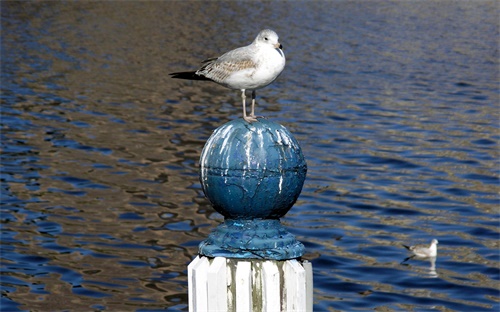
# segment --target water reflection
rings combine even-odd
[[[500,270],[498,215],[499,196],[498,57],[498,7],[495,1],[421,2],[307,2],[151,2],[2,2],[1,94],[2,305],[7,310],[110,310],[117,311],[186,310],[187,300],[186,266],[196,254],[198,245],[221,220],[202,195],[198,177],[198,162],[203,145],[216,127],[242,114],[237,96],[213,84],[177,83],[166,75],[240,43],[265,26],[276,30],[285,48],[288,63],[281,77],[258,98],[259,113],[286,126],[299,141],[308,164],[308,176],[298,202],[281,222],[304,243],[314,269],[316,311],[366,309],[399,310],[498,310]],[[438,271],[435,261],[412,259],[400,266],[404,251],[398,242],[416,240],[438,237],[444,253],[440,253]],[[426,272],[418,271],[423,262]]]
[[[429,268],[427,272],[428,276],[432,278],[437,278],[438,274],[436,270],[436,264],[437,256],[424,258],[418,257],[414,255],[404,259],[401,263],[402,265],[411,266],[410,261],[410,260],[417,261],[428,261],[429,263]]]
[[[436,271],[436,258],[438,257],[430,257],[429,261],[430,263],[429,273],[431,277],[438,277],[438,275]]]

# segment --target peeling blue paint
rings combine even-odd
[[[279,219],[289,211],[299,196],[306,176],[307,166],[300,147],[295,139],[285,127],[265,119],[249,124],[241,118],[227,123],[215,130],[203,149],[200,161],[200,180],[205,194],[215,209],[225,217],[225,221],[211,233],[208,239],[200,244],[200,253],[207,256],[220,256],[242,258],[260,258],[282,260],[300,257],[304,252],[304,246],[281,226]]]

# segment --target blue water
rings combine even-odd
[[[222,219],[205,200],[198,179],[198,160],[204,144],[215,128],[241,115],[239,94],[211,83],[171,80],[166,73],[194,69],[204,59],[252,41],[259,30],[268,26],[278,33],[288,61],[285,70],[275,83],[257,92],[257,114],[286,126],[299,142],[309,166],[303,193],[282,222],[306,247],[306,257],[314,266],[314,311],[382,310],[387,311],[498,311],[500,307],[499,197],[500,185],[499,40],[498,3],[493,1],[334,1],[318,2],[1,2],[1,129],[2,311],[150,311],[187,309],[187,265],[197,253],[199,244]],[[410,259],[401,244],[427,243],[435,237],[440,241],[437,261]]]

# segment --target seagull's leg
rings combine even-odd
[[[252,90],[252,98],[251,115],[249,116],[255,117],[255,102],[256,94],[255,90]]]
[[[408,261],[409,260],[413,259],[415,256],[414,255],[409,257],[408,257],[403,260],[400,264],[402,264]]]
[[[242,94],[241,95],[242,101],[243,113],[243,117],[246,121],[247,118],[246,113],[246,108],[245,99],[246,101],[245,89],[241,89]]]
[[[249,116],[247,116],[246,111],[246,106],[245,101],[246,97],[245,93],[245,89],[241,89],[242,93],[241,97],[242,97],[243,115],[243,119],[248,122],[251,123],[258,120],[253,116],[251,115]]]
[[[256,92],[254,89],[252,92],[252,99],[251,114],[250,116],[254,118],[263,118],[263,116],[255,116],[255,108],[256,96]]]

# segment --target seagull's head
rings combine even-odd
[[[256,38],[254,42],[258,45],[269,45],[277,49],[282,49],[282,45],[279,42],[279,38],[275,31],[269,29],[265,29],[260,32]]]
[[[433,239],[431,242],[431,245],[437,245],[438,244],[438,240],[437,239]]]

